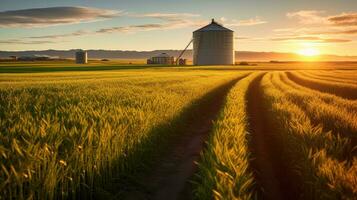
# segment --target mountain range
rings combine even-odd
[[[176,57],[182,52],[179,50],[165,50],[143,51],[133,51],[111,50],[87,50],[89,59],[146,59],[164,52]],[[298,61],[304,60],[302,56],[294,53],[265,52],[240,51],[236,51],[235,57],[237,61]],[[75,52],[78,50],[73,49],[71,50],[52,50],[30,51],[0,51],[0,58],[9,58],[9,56],[18,56],[43,55],[54,56],[62,58],[74,58]],[[319,61],[357,61],[357,56],[350,56],[328,55],[319,55]],[[187,50],[182,57],[191,60],[192,58],[192,50]]]

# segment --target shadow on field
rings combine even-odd
[[[300,193],[298,185],[298,181],[288,164],[284,159],[284,150],[282,146],[282,142],[277,133],[278,131],[276,127],[271,122],[270,117],[267,113],[270,105],[266,105],[264,101],[264,92],[261,83],[262,77],[267,74],[263,74],[252,81],[248,89],[247,102],[247,107],[249,127],[251,134],[251,139],[249,143],[249,148],[252,153],[251,167],[253,168],[255,178],[260,188],[258,195],[258,199],[276,200],[285,199],[291,199],[289,200],[299,199],[299,195]]]
[[[31,73],[52,72],[70,72],[79,71],[77,72],[84,71],[98,71],[119,70],[124,70],[139,69],[158,68],[167,67],[169,66],[153,65],[117,65],[115,66],[0,66],[0,73]]]
[[[197,169],[195,162],[199,159],[200,153],[204,147],[205,142],[211,130],[213,121],[217,116],[231,87],[244,76],[237,78],[217,87],[187,107],[171,121],[156,127],[148,134],[148,138],[135,148],[136,151],[128,152],[127,158],[118,158],[117,163],[123,162],[128,163],[126,168],[112,173],[113,175],[109,183],[104,186],[96,185],[93,195],[94,199],[192,199],[192,184],[188,182]]]

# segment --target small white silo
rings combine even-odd
[[[86,64],[88,61],[88,56],[87,51],[82,50],[78,50],[75,54],[76,62],[78,64]]]
[[[213,18],[211,24],[203,27],[193,32],[193,65],[230,65],[234,64],[235,59],[234,46],[234,32],[229,29],[224,27],[216,22],[215,22]]]
[[[164,53],[162,53],[158,55],[151,58],[151,63],[149,64],[160,64],[169,65],[173,65],[175,61],[175,57],[168,55],[170,54]]]

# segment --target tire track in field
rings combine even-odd
[[[249,87],[247,97],[247,107],[249,127],[251,134],[251,139],[249,145],[252,155],[251,167],[253,168],[254,173],[257,183],[261,190],[258,193],[258,198],[275,200],[286,199],[292,200],[294,199],[298,199],[298,194],[296,185],[292,183],[297,180],[292,179],[292,174],[283,158],[283,149],[278,137],[277,132],[269,121],[269,117],[263,99],[263,90],[260,84],[264,75],[258,77],[252,81]]]
[[[142,186],[144,185],[146,189],[138,188],[138,191],[131,192],[123,199],[155,199],[159,200],[182,199],[192,199],[192,185],[190,182],[191,177],[193,176],[197,169],[197,165],[195,163],[200,158],[200,154],[204,147],[212,128],[213,122],[217,117],[222,106],[223,106],[224,100],[229,91],[239,80],[244,78],[250,74],[246,74],[245,76],[242,76],[226,83],[211,91],[198,100],[193,103],[193,105],[186,109],[182,115],[184,115],[183,120],[179,122],[172,134],[175,135],[169,142],[170,149],[162,155],[159,155],[160,157],[153,168],[152,172],[146,175],[142,179]]]

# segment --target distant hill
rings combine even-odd
[[[132,51],[110,50],[88,50],[89,59],[104,59],[102,58],[111,59],[145,59],[159,54],[165,52],[171,55],[176,57],[180,54],[181,50],[165,50],[143,51]],[[292,53],[266,52],[237,51],[236,52],[236,61],[272,61],[270,60],[278,61],[298,61],[302,58],[300,55]],[[57,56],[61,58],[74,58],[74,54],[76,50],[53,50],[31,51],[0,51],[0,58],[7,58],[10,56],[18,56],[40,55]],[[320,58],[321,61],[357,61],[357,56],[348,56],[326,55],[321,55]],[[183,57],[192,60],[192,50],[187,50]]]

